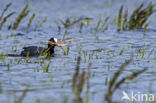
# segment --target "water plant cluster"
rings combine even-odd
[[[154,8],[156,4],[149,3],[147,7],[144,8],[144,3],[142,3],[139,7],[135,9],[129,18],[129,21],[128,18],[128,11],[127,9],[123,15],[123,9],[124,7],[123,4],[120,8],[118,16],[118,29],[117,29],[118,31],[123,30],[123,31],[128,30],[144,29],[144,32],[146,32],[146,30],[150,22],[147,22],[148,18],[155,12],[155,9]]]
[[[8,26],[8,30],[13,29],[11,30],[16,30],[23,19],[27,16],[28,16],[29,12],[29,8],[28,10],[29,5],[27,4],[23,9],[21,12],[16,18],[13,24],[11,24]],[[0,19],[0,30],[1,30],[3,26],[7,21],[10,17],[11,18],[12,15],[16,14],[16,12],[12,12],[8,14],[4,17],[5,13],[8,11],[12,4],[13,3],[9,3],[9,5],[8,3],[1,14]],[[35,17],[35,13],[34,12],[29,20],[28,24],[27,25],[28,29],[29,28],[32,22]]]

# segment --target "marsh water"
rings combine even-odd
[[[39,42],[49,40],[52,36],[61,39],[66,32],[65,38],[72,38],[73,40],[72,44],[63,47],[63,49],[59,47],[55,47],[55,57],[53,57],[49,60],[45,59],[41,64],[42,58],[34,57],[27,58],[25,57],[9,57],[7,56],[0,61],[0,103],[16,103],[15,101],[26,103],[72,103],[74,98],[74,94],[72,90],[72,81],[76,66],[78,56],[81,56],[80,72],[87,71],[88,65],[91,62],[90,74],[89,103],[105,103],[104,97],[108,89],[109,80],[113,77],[114,74],[126,60],[132,58],[132,62],[125,69],[119,79],[139,70],[146,68],[148,70],[132,80],[128,80],[117,89],[112,98],[115,101],[121,101],[124,91],[130,96],[132,91],[137,94],[153,94],[156,102],[156,56],[155,52],[156,42],[156,15],[152,14],[148,20],[150,24],[145,34],[143,30],[125,31],[117,32],[117,18],[120,7],[122,4],[124,7],[124,11],[128,9],[129,15],[142,3],[148,4],[150,2],[155,3],[155,0],[39,0],[0,0],[0,12],[1,14],[7,4],[12,3],[12,5],[5,14],[6,15],[11,12],[17,12],[11,17],[10,17],[0,31],[0,53],[7,54],[20,54],[24,46],[37,46]],[[61,20],[65,22],[68,17],[72,21],[81,18],[92,18],[89,23],[80,30],[80,23],[76,24],[68,28],[63,27]],[[8,30],[8,26],[14,22],[26,4],[28,4],[29,13],[20,23],[16,30]],[[99,19],[103,20],[109,16],[109,18],[105,25],[106,30],[98,30],[95,34],[95,30]],[[33,13],[35,13],[35,17],[30,27],[27,27],[29,20]],[[82,99],[85,99],[86,91],[85,85],[81,94]],[[43,70],[45,66],[48,66],[48,71]],[[43,47],[47,45],[39,45]],[[68,51],[65,56],[65,51]]]

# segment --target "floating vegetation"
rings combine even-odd
[[[7,28],[10,29],[16,30],[17,29],[19,25],[22,20],[23,19],[27,16],[29,12],[28,8],[28,6],[29,8],[28,3],[25,7],[16,19],[14,23],[12,24],[14,25],[11,25]]]
[[[144,3],[142,3],[139,7],[135,9],[131,15],[129,20],[127,20],[128,14],[128,10],[126,10],[123,17],[122,16],[123,12],[122,14],[123,10],[123,6],[121,6],[119,11],[118,18],[118,27],[117,31],[120,31],[122,28],[123,32],[125,30],[131,30],[140,29],[144,28],[144,35],[145,33],[150,22],[149,22],[146,24],[145,24],[149,17],[155,12],[154,8],[156,4],[149,3],[147,7],[143,8],[144,7]]]
[[[131,80],[135,78],[139,75],[147,70],[147,68],[145,68],[142,70],[136,71],[138,72],[133,72],[133,73],[125,77],[124,77],[118,81],[117,80],[122,73],[129,64],[131,63],[132,59],[131,59],[127,61],[123,64],[121,66],[117,72],[116,72],[112,78],[109,83],[108,90],[105,96],[105,100],[109,103],[112,103],[112,96],[117,89],[127,80]]]
[[[2,27],[6,22],[8,18],[9,18],[14,14],[16,13],[14,12],[12,12],[8,14],[8,15],[4,17],[5,12],[7,11],[12,4],[11,3],[7,5],[6,6],[2,13],[0,17],[0,29],[1,31]]]

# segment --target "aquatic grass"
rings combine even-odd
[[[103,19],[99,19],[96,24],[94,31],[95,31],[94,34],[96,37],[96,33],[99,32],[104,32],[108,29],[108,25],[106,25],[110,17],[111,16],[108,16],[106,17],[102,20]]]
[[[7,19],[13,15],[14,14],[16,13],[14,12],[13,12],[9,14],[5,17],[4,18],[2,22],[0,24],[0,31],[2,27],[5,23],[6,23]]]
[[[142,73],[146,71],[147,69],[148,68],[141,69],[143,70],[139,70],[135,72],[134,72],[131,74],[122,78],[118,81],[117,80],[122,73],[129,64],[131,63],[132,59],[131,59],[127,61],[123,64],[121,66],[118,71],[117,71],[109,82],[108,90],[104,98],[105,98],[105,99],[108,103],[112,103],[112,96],[117,89],[127,80],[132,80],[138,76]]]
[[[27,63],[29,63],[29,53],[28,51],[25,59],[26,64]]]
[[[48,16],[46,16],[44,17],[42,22],[45,23],[47,22]]]
[[[150,56],[153,52],[155,48],[152,48],[150,52],[147,57],[149,58]]]
[[[86,87],[87,91],[86,92],[86,96],[84,102],[84,103],[88,103],[89,102],[90,94],[90,76],[91,72],[90,74],[90,69],[92,65],[90,62],[88,65],[86,76],[87,76],[86,79]]]
[[[35,103],[41,103],[41,102],[40,98],[36,98]]]
[[[67,55],[69,55],[69,47],[67,47]]]
[[[1,61],[5,64],[6,64],[6,53],[1,53],[0,56]]]
[[[128,25],[127,20],[128,14],[128,10],[126,10],[124,14],[123,20],[123,24],[122,29],[125,30],[126,30]]]
[[[8,63],[7,67],[8,67],[7,71],[10,71],[10,64]]]
[[[61,26],[59,24],[58,27],[57,25],[59,34],[61,34]]]
[[[65,28],[69,28],[71,25],[70,17],[69,19],[68,17],[65,21],[64,23],[61,19],[61,22],[64,26]]]
[[[121,6],[119,11],[118,18],[118,27],[117,31],[120,31],[121,30],[121,26],[122,26],[122,30],[124,31],[127,30],[133,30],[140,29],[144,28],[144,34],[146,33],[147,29],[148,25],[149,27],[150,22],[146,23],[149,17],[155,12],[156,12],[156,10],[154,8],[156,5],[156,4],[149,3],[147,7],[143,8],[144,7],[144,3],[142,3],[139,7],[134,10],[129,19],[130,20],[127,20],[128,16],[127,18],[128,14],[128,10],[126,11],[125,12],[123,17],[122,18],[123,5]]]
[[[149,21],[146,25],[145,23],[144,30],[144,35],[146,35],[147,29],[148,25],[149,27],[150,22]]]
[[[101,19],[99,19],[95,28],[95,36],[101,23]]]
[[[65,55],[69,55],[69,49],[70,51],[69,47],[69,45],[66,49],[65,51],[62,47],[64,54]]]
[[[117,31],[120,31],[121,29],[122,16],[123,6],[123,4],[120,8],[118,16],[118,27]]]
[[[49,70],[49,66],[51,62],[50,59],[47,65],[46,62],[44,62],[43,71],[48,72]]]
[[[12,45],[11,52],[17,52],[17,45],[13,46]]]
[[[35,13],[34,12],[29,20],[28,24],[27,25],[28,29],[32,23],[32,21],[33,21],[35,17]]]
[[[78,54],[81,54],[82,47],[81,42],[78,49]]]
[[[83,32],[82,31],[82,27],[83,29],[84,23],[82,22],[80,22],[80,26],[79,33]]]
[[[82,102],[82,97],[81,99],[80,93],[82,92],[82,88],[80,92],[79,88],[81,87],[77,87],[77,85],[82,87],[84,82],[80,81],[82,82],[78,84],[77,82],[79,81],[79,75],[80,63],[80,59],[82,58],[78,57],[77,61],[77,65],[75,69],[75,73],[74,73],[72,81],[72,91],[74,92],[75,100],[74,99],[75,102],[78,101]],[[84,76],[84,72],[83,75],[82,76]],[[80,78],[83,79],[82,77]],[[79,85],[80,84],[82,85]]]
[[[25,98],[28,91],[27,89],[23,90],[22,89],[22,94],[18,99],[14,98],[14,103],[22,103],[24,99]]]
[[[145,45],[144,46],[142,49],[141,54],[141,59],[143,59],[147,49]]]
[[[12,4],[13,3],[8,3],[10,4],[7,4],[0,17],[0,30],[1,30],[3,25],[6,23],[7,19],[8,19],[14,14],[16,13],[14,12],[12,12],[8,14],[8,15],[4,17],[5,12],[9,9]]]
[[[42,19],[37,20],[37,24],[39,24],[35,26],[34,31],[37,31],[43,24],[47,22],[48,17],[47,16],[43,16],[45,17],[41,20]]]
[[[120,51],[119,55],[122,55],[125,49],[124,46]]]
[[[45,59],[48,57],[48,53],[46,53],[44,54],[43,58],[41,58],[41,66],[43,63],[45,63]],[[40,57],[41,57],[41,56]]]
[[[68,102],[69,98],[68,96],[63,96],[63,99],[61,103],[69,103],[69,100]]]
[[[22,56],[19,60],[18,58],[17,64],[20,64],[22,61]]]
[[[106,77],[105,80],[105,85],[109,84],[108,83],[108,77]]]
[[[9,8],[12,4],[13,3],[8,3],[10,4],[7,4],[0,17],[0,21],[1,21],[5,13]]]
[[[154,10],[155,3],[153,6],[152,3],[149,3],[149,4],[145,9],[141,10],[143,8],[144,4],[143,2],[136,10],[135,9],[131,16],[129,22],[129,29],[132,30],[136,28],[137,29],[141,29],[143,25],[149,17],[154,11],[153,8]]]
[[[61,20],[61,23],[63,24],[64,28],[69,28],[75,25],[75,24],[79,24],[82,25],[82,24],[86,26],[86,25],[88,25],[89,21],[92,20],[93,18],[85,17],[85,18],[74,19],[74,20],[71,20],[70,18],[67,18],[65,21],[65,22]],[[83,23],[81,24],[81,23]],[[80,26],[81,27],[81,26]]]
[[[2,35],[0,33],[0,40],[2,40]]]
[[[12,32],[11,34],[6,36],[7,40],[9,38],[16,37],[16,34],[15,36]]]
[[[0,94],[4,93],[3,92],[3,90],[0,82]]]
[[[99,47],[98,52],[102,52],[102,48],[100,48]]]
[[[104,20],[102,20],[102,24],[101,31],[103,32],[107,30],[108,26],[106,24],[108,21],[110,17],[111,16],[107,16],[107,18],[106,16]]]
[[[98,53],[96,51],[96,59],[98,59]]]
[[[84,18],[84,25],[87,26],[90,22],[90,21],[94,19],[92,18],[86,17],[88,18]]]
[[[29,11],[28,9],[29,5],[27,4],[25,7],[16,19],[13,24],[14,25],[11,25],[7,28],[10,29],[16,30],[17,29],[19,25],[22,20],[23,19],[28,15]]]
[[[86,54],[87,56],[86,51],[82,51],[82,52],[84,59],[84,63],[86,63]]]
[[[72,83],[72,90],[74,94],[74,98],[73,102],[76,103],[88,103],[89,99],[90,89],[89,91],[90,85],[89,79],[90,77],[90,72],[91,64],[88,65],[88,68],[86,73],[83,69],[82,73],[80,73],[80,62],[81,60],[80,55],[77,60],[77,64],[75,70],[75,72],[73,76]],[[83,99],[81,96],[81,94],[82,94],[85,83],[86,83],[86,87],[87,89],[86,94],[84,100]]]
[[[89,60],[93,59],[94,53],[93,51],[90,55],[89,53]]]

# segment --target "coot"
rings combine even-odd
[[[47,48],[43,47],[33,46],[23,47],[24,50],[22,51],[20,55],[14,54],[8,54],[8,56],[16,56],[14,57],[19,56],[24,56],[22,57],[31,56],[36,56],[45,55],[43,54],[48,53],[48,56],[53,56],[54,54],[54,49],[56,45],[58,40],[55,38],[51,38],[49,41],[51,42],[48,42],[48,47]]]

